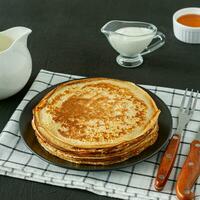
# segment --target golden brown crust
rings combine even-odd
[[[39,132],[35,126],[34,121],[33,119],[32,121],[32,125],[34,128],[36,136],[40,137],[44,142],[49,144],[49,145],[53,146],[58,149],[62,151],[73,153],[80,155],[87,155],[89,154],[98,156],[102,156],[109,153],[112,154],[118,152],[119,152],[123,149],[127,150],[130,148],[132,148],[143,141],[153,132],[151,131],[158,131],[159,128],[157,123],[149,130],[143,135],[132,141],[126,142],[124,142],[118,145],[110,147],[104,148],[99,147],[93,148],[82,148],[76,147],[69,145],[67,146],[66,144],[64,148],[61,146],[54,143],[54,140],[48,140],[48,138],[46,138]]]
[[[86,85],[81,86],[81,92],[76,87],[74,92],[73,87],[70,95],[70,87],[60,93],[57,93],[68,85],[75,87],[72,83],[63,83],[47,95],[43,99],[34,110],[34,114],[37,126],[44,129],[40,131],[45,133],[51,135],[52,127],[49,128],[43,124],[41,125],[42,120],[39,115],[40,111],[46,110],[45,112],[51,116],[52,118],[51,122],[59,124],[61,125],[56,131],[56,137],[74,145],[74,141],[77,146],[83,146],[89,144],[89,147],[99,145],[105,146],[116,142],[121,143],[121,138],[125,139],[124,135],[132,132],[135,128],[143,125],[144,129],[148,129],[149,122],[145,124],[146,112],[147,109],[145,104],[142,99],[137,98],[131,90],[133,88],[143,92],[146,95],[144,91],[128,82],[111,79],[114,82],[108,83],[104,82],[90,83],[97,80],[93,78],[88,80],[90,84],[87,83],[88,79],[72,81],[74,83],[86,82]],[[154,123],[159,114],[159,110],[155,107],[148,94],[150,108],[155,110],[152,117],[152,123]],[[114,85],[117,81],[123,86],[121,87]],[[69,95],[62,103],[63,97],[64,96]],[[100,80],[110,80],[110,79],[106,79],[100,78]],[[105,96],[101,94],[107,92]],[[125,89],[124,85],[129,87]],[[113,94],[113,98],[109,97]],[[62,101],[61,105],[58,104]],[[97,91],[101,89],[101,92]],[[127,140],[131,140],[128,137]]]
[[[71,154],[66,154],[66,152],[64,152],[46,143],[39,137],[37,137],[38,140],[42,147],[50,153],[62,159],[75,163],[80,164],[99,165],[108,165],[118,163],[126,160],[134,156],[136,156],[140,154],[143,151],[150,146],[154,144],[157,139],[158,135],[158,132],[156,131],[152,133],[151,137],[148,137],[144,142],[144,143],[139,144],[136,148],[129,151],[120,155],[113,156],[109,157],[106,157],[102,159],[98,157],[97,158],[93,158],[89,157],[89,158],[80,157],[76,157],[69,155]]]

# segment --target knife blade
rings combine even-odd
[[[194,199],[195,195],[191,190],[196,181],[200,174],[200,131],[197,133],[195,138],[190,145],[190,150],[188,155],[178,176],[178,178],[176,184],[176,193],[179,200],[189,200]]]

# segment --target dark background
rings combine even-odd
[[[130,80],[136,83],[147,84],[179,88],[183,89],[188,88],[200,89],[199,81],[200,69],[200,46],[181,43],[173,36],[172,16],[175,11],[181,8],[188,7],[198,7],[200,4],[195,0],[164,0],[166,1],[154,0],[152,1],[146,0],[59,0],[2,0],[0,3],[0,30],[4,30],[8,28],[21,25],[31,28],[33,31],[28,40],[28,46],[32,55],[33,65],[32,75],[28,83],[22,91],[10,98],[0,101],[0,130],[2,130],[11,115],[27,91],[37,74],[41,68],[54,71],[93,77],[102,76]],[[132,69],[122,68],[116,64],[115,59],[117,53],[111,48],[106,39],[100,31],[100,28],[107,22],[114,19],[144,21],[152,23],[158,27],[159,31],[163,32],[166,36],[166,44],[160,49],[148,55],[144,56],[144,64],[138,68]],[[0,176],[0,199],[5,200],[18,199],[22,200],[33,199],[42,200],[84,199],[110,199],[84,191],[58,187],[21,180],[3,176]]]

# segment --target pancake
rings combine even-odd
[[[133,83],[114,79],[102,78],[89,78],[87,79],[75,80],[61,84],[47,94],[36,106],[33,110],[33,116],[32,125],[39,143],[50,153],[63,159],[80,164],[105,165],[123,161],[141,152],[156,141],[158,134],[158,119],[160,111],[149,94]]]

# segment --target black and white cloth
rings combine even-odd
[[[28,92],[13,114],[0,135],[0,174],[13,177],[49,184],[71,188],[77,188],[93,192],[97,194],[124,199],[132,199],[165,200],[176,199],[174,187],[177,176],[189,151],[190,144],[195,137],[200,124],[200,120],[199,116],[200,112],[200,97],[198,100],[196,109],[192,118],[185,130],[184,135],[175,164],[166,186],[163,191],[159,192],[155,191],[154,186],[154,180],[163,151],[143,162],[133,166],[117,170],[96,172],[83,171],[79,171],[57,167],[42,160],[32,153],[24,144],[20,137],[19,128],[19,118],[23,109],[32,98],[40,92],[48,87],[58,83],[83,77],[73,75],[57,73],[44,70],[41,70]],[[173,117],[173,132],[177,125],[177,114],[184,91],[183,90],[168,88],[144,85],[142,86],[157,94],[168,106]],[[200,180],[198,180],[194,188],[196,194],[200,194]]]

